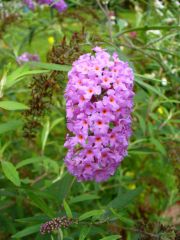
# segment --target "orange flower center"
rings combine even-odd
[[[107,153],[102,153],[102,157],[107,157]]]
[[[97,123],[99,126],[102,125],[102,121],[100,119]]]
[[[107,112],[106,108],[105,110],[104,108],[102,112],[104,113],[102,114],[104,114],[108,113]]]
[[[93,151],[92,153],[92,150],[88,150],[87,153],[88,155],[92,155]]]
[[[79,98],[83,101],[85,101],[85,100],[84,96],[82,96]]]
[[[96,141],[99,142],[101,141],[101,138],[100,137],[96,137]]]
[[[93,90],[92,89],[88,89],[89,94],[90,93],[93,93]]]
[[[110,102],[114,102],[114,98],[112,97],[110,97]]]
[[[113,134],[109,137],[112,139],[116,138],[115,137],[115,135]]]
[[[91,167],[91,165],[90,164],[86,164],[85,167],[86,169]]]
[[[79,140],[83,140],[83,136],[81,135],[79,135],[78,138]]]

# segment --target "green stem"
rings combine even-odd
[[[172,26],[152,26],[148,27],[148,26],[143,27],[131,28],[124,31],[120,33],[116,34],[116,36],[114,37],[119,37],[124,34],[127,33],[135,31],[143,31],[154,30],[173,29],[177,28],[178,30],[180,27],[180,26],[176,25]]]

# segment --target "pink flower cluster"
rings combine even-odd
[[[114,174],[122,159],[127,155],[128,139],[131,134],[131,115],[133,104],[133,71],[126,62],[121,61],[118,57],[117,53],[111,55],[103,49],[96,47],[93,54],[88,53],[80,56],[78,60],[74,62],[71,70],[68,75],[69,79],[65,92],[67,120],[67,127],[71,134],[68,135],[64,146],[69,149],[65,158],[65,163],[69,172],[75,176],[80,181],[85,181],[94,180],[98,182],[104,181]]]

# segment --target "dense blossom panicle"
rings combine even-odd
[[[17,62],[21,64],[21,63],[25,62],[34,61],[39,61],[39,56],[36,54],[31,54],[27,52],[24,52],[24,53],[16,58]]]
[[[93,54],[88,53],[80,56],[78,60],[74,62],[71,70],[68,75],[69,80],[65,92],[67,119],[67,127],[71,134],[67,134],[65,145],[68,150],[65,160],[68,171],[76,177],[80,181],[85,181],[94,180],[98,182],[107,180],[110,176],[114,174],[122,159],[127,155],[128,139],[131,134],[131,115],[133,104],[133,82],[134,78],[133,73],[127,62],[121,61],[116,53],[111,56],[109,53],[99,47],[96,47]]]

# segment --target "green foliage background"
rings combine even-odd
[[[178,146],[180,137],[178,130],[179,124],[179,52],[179,22],[177,1],[163,1],[163,7],[157,7],[157,1],[127,1],[113,0],[109,1],[108,7],[116,16],[115,23],[112,27],[112,43],[110,39],[107,18],[98,6],[98,1],[68,0],[68,11],[59,15],[56,11],[47,7],[43,9],[38,8],[33,12],[29,11],[18,3],[22,1],[2,1],[0,29],[0,71],[1,75],[0,90],[0,158],[1,162],[0,177],[0,239],[65,239],[101,239],[105,240],[122,239],[132,240],[141,239],[176,239],[178,232],[178,220],[168,218],[167,210],[178,205],[179,171],[179,150]],[[85,42],[80,46],[87,52],[97,44],[104,47],[110,51],[117,50],[120,58],[131,63],[135,72],[135,101],[133,117],[133,133],[129,146],[128,155],[124,160],[114,176],[108,181],[103,183],[85,182],[79,183],[67,172],[63,162],[66,151],[63,146],[66,133],[65,104],[63,96],[63,90],[67,80],[68,66],[47,64],[47,54],[53,47],[48,41],[48,37],[54,37],[56,46],[61,43],[65,35],[68,42],[74,32],[81,32],[83,27],[86,34]],[[41,125],[33,142],[23,137],[25,119],[22,113],[27,108],[30,97],[30,90],[29,85],[32,81],[32,76],[41,73],[48,73],[54,70],[59,70],[58,81],[60,88],[53,96],[53,101],[45,115],[41,119]],[[80,223],[65,230],[61,229],[56,232],[42,236],[39,232],[40,225],[45,222],[55,217],[64,215],[80,219]],[[26,51],[39,54],[42,64],[27,64],[20,66],[16,63],[16,57]],[[176,231],[166,227],[162,228],[161,223],[165,226],[170,225],[177,227]],[[5,17],[4,12],[9,14],[10,18]]]

